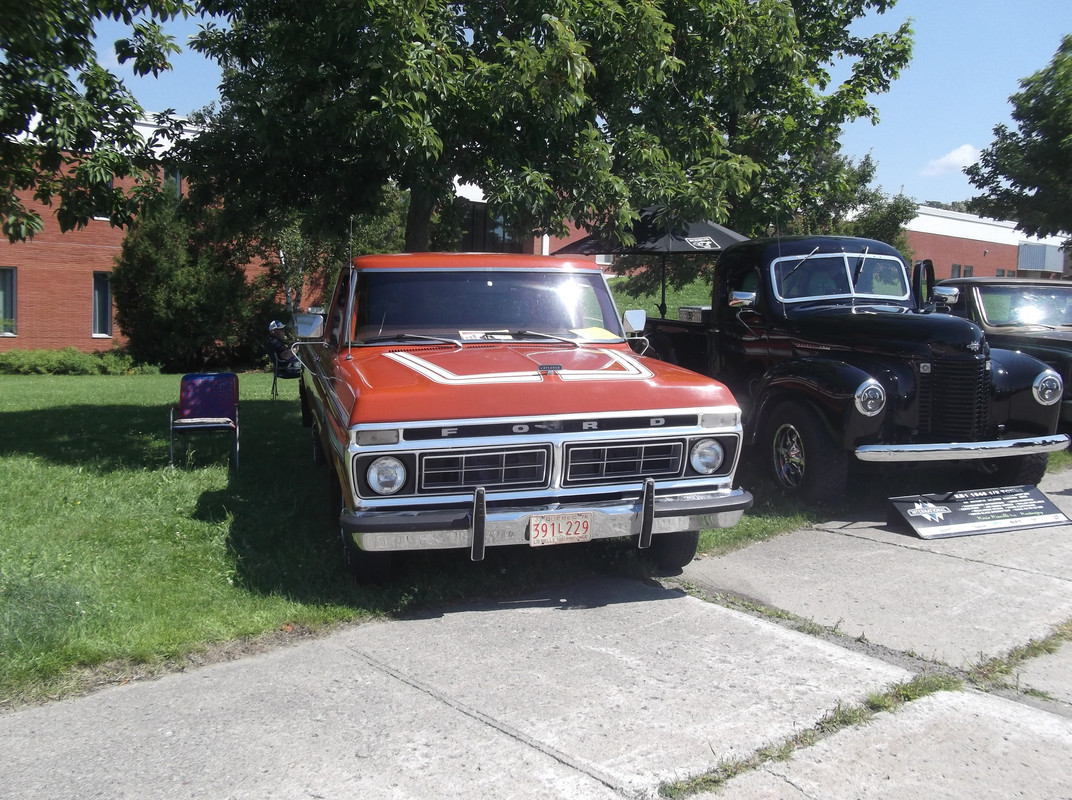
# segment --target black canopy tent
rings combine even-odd
[[[660,315],[666,316],[666,254],[687,253],[695,254],[718,251],[736,242],[746,241],[747,237],[711,221],[682,222],[669,230],[658,225],[655,220],[657,209],[646,208],[631,229],[635,244],[626,245],[594,235],[572,242],[555,251],[553,255],[662,255],[662,262]]]

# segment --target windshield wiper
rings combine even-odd
[[[865,248],[863,253],[860,257],[853,274],[852,285],[853,291],[855,291],[868,255],[869,251],[869,246]]]
[[[539,331],[521,329],[506,331],[506,334],[515,339],[520,338],[529,337],[552,340],[573,345],[575,347],[580,347],[579,342],[575,339]],[[502,335],[495,332],[484,333],[483,339],[495,339]]]
[[[802,258],[797,263],[789,272],[782,276],[781,280],[782,284],[799,269],[803,264],[806,261],[816,254],[820,247],[816,246],[811,252]]]
[[[367,338],[359,341],[363,344],[375,344],[396,341],[424,341],[448,344],[452,344],[456,346],[461,347],[463,343],[458,339],[442,336],[418,334],[402,332],[400,333],[381,335]]]

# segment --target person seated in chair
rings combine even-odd
[[[265,343],[265,348],[276,365],[276,376],[284,378],[295,378],[301,375],[301,364],[298,358],[294,345],[287,345],[285,338],[285,325],[281,321],[273,320],[268,325],[269,336]]]

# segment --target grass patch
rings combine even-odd
[[[871,694],[862,704],[844,705],[840,703],[811,727],[779,743],[763,748],[744,758],[721,761],[713,770],[694,778],[660,786],[659,796],[681,800],[695,794],[718,791],[731,779],[759,768],[768,763],[789,760],[796,751],[813,745],[824,738],[844,729],[869,723],[877,714],[894,710],[905,703],[942,691],[956,691],[962,688],[962,682],[952,676],[934,673],[924,673],[907,682],[893,686],[884,692]]]
[[[712,287],[710,279],[701,277],[679,288],[674,287],[668,283],[666,291],[667,318],[678,319],[678,309],[683,306],[710,306]],[[659,318],[659,307],[661,300],[661,290],[634,297],[621,290],[622,277],[611,277],[609,283],[615,298],[615,302],[621,312],[627,309],[645,309],[649,318]]]
[[[1024,663],[1040,656],[1056,653],[1065,642],[1072,642],[1072,621],[1068,621],[1057,627],[1053,633],[1044,638],[1030,641],[1013,649],[1004,656],[988,659],[970,666],[968,679],[972,684],[985,690],[1002,689],[1014,689],[1019,692],[1019,686],[1011,684],[1008,679]]]

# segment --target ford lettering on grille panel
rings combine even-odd
[[[682,474],[685,445],[682,440],[661,440],[621,443],[571,445],[566,448],[567,468],[564,485],[575,485],[593,482],[616,481],[645,477],[674,477]]]
[[[550,459],[550,447],[520,449],[433,453],[422,455],[420,461],[420,491],[431,493],[445,492],[482,486],[489,490],[538,487],[547,485]]]

